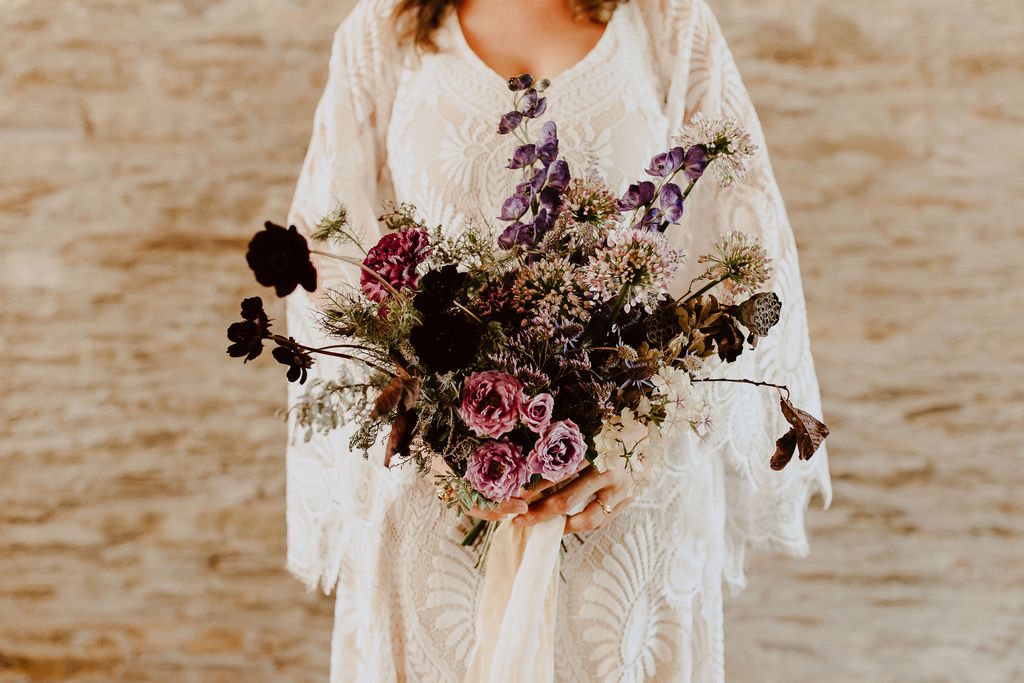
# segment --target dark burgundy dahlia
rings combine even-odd
[[[363,263],[367,268],[377,274],[379,278],[365,271],[362,272],[360,286],[365,295],[373,301],[380,302],[388,298],[390,292],[381,279],[396,290],[416,287],[418,281],[417,268],[431,253],[427,231],[420,229],[408,229],[384,235],[374,247],[370,249]]]

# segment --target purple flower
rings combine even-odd
[[[677,171],[682,166],[684,158],[684,151],[682,147],[676,147],[666,152],[661,153],[652,158],[649,166],[646,170],[646,173],[655,177],[666,177],[671,175]]]
[[[519,127],[523,119],[523,115],[517,111],[510,111],[501,117],[497,131],[499,135],[507,134]]]
[[[537,241],[538,233],[535,223],[524,223],[516,221],[508,226],[501,234],[498,239],[499,246],[505,249],[508,249],[518,244],[528,246],[532,246]]]
[[[650,230],[659,229],[662,216],[662,210],[656,207],[651,207],[646,210],[641,218],[631,227],[638,229],[646,229]]]
[[[535,443],[527,459],[530,474],[539,474],[545,479],[552,482],[558,482],[575,472],[585,456],[587,447],[584,437],[576,423],[568,419],[552,423]]]
[[[521,100],[521,111],[524,116],[532,119],[541,116],[546,110],[547,102],[547,98],[540,97],[539,93],[535,89],[531,89]]]
[[[550,423],[554,405],[554,399],[552,395],[548,393],[541,393],[529,400],[524,406],[521,418],[522,423],[535,433],[541,434],[546,430]]]
[[[676,183],[667,183],[661,188],[660,195],[660,206],[666,220],[672,223],[677,223],[682,216],[684,208],[684,201],[681,189]]]
[[[643,181],[629,186],[622,198],[618,200],[618,206],[620,211],[629,211],[650,204],[654,197],[655,191],[655,187],[653,183],[649,181]]]
[[[557,160],[552,163],[548,170],[547,181],[550,186],[563,191],[568,185],[571,179],[569,167],[566,161],[562,160]]]
[[[459,413],[461,418],[476,435],[482,437],[497,438],[512,430],[518,422],[525,399],[522,386],[518,379],[504,372],[490,370],[470,374],[463,383]]]
[[[687,177],[691,180],[696,180],[701,177],[708,164],[708,159],[707,148],[700,143],[689,148],[686,152],[682,168]]]
[[[518,221],[526,212],[530,204],[530,199],[526,195],[517,193],[506,199],[502,206],[500,219],[507,221]]]
[[[550,185],[539,192],[539,207],[543,210],[547,210],[549,214],[556,214],[562,205],[562,199],[560,189]]]
[[[519,169],[531,165],[536,161],[538,157],[536,145],[532,144],[525,144],[516,148],[513,154],[513,158],[509,162],[506,168],[511,169]]]
[[[386,234],[369,251],[363,262],[364,266],[378,275],[395,289],[413,288],[417,285],[418,277],[416,273],[417,266],[429,256],[431,252],[427,231],[420,229],[409,229]],[[369,299],[380,303],[391,294],[380,280],[364,270],[361,275],[360,284],[362,290]]]
[[[557,128],[555,122],[548,121],[543,124],[538,142],[538,155],[541,161],[546,165],[550,164],[557,159],[559,152],[559,142],[557,136]]]
[[[522,455],[522,449],[517,445],[503,440],[501,441],[486,441],[481,444],[471,453],[465,476],[466,480],[482,495],[493,502],[502,503],[515,496],[528,480],[528,470]]]
[[[525,90],[533,85],[534,79],[531,74],[522,74],[522,75],[508,79],[508,86],[511,91],[515,92]]]

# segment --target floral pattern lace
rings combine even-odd
[[[807,553],[802,513],[814,492],[831,498],[826,451],[777,473],[767,467],[774,440],[785,431],[774,393],[745,385],[705,384],[713,409],[713,428],[705,440],[686,434],[666,457],[663,475],[605,529],[566,540],[558,612],[557,681],[724,681],[722,587],[742,588],[747,548],[771,547],[795,554]],[[557,121],[565,157],[575,169],[591,169],[621,191],[695,112],[738,117],[760,147],[747,177],[731,189],[699,184],[672,239],[691,256],[680,287],[697,271],[696,257],[721,235],[734,229],[758,234],[774,259],[775,289],[785,302],[783,319],[755,352],[713,372],[717,376],[753,376],[788,383],[801,407],[820,415],[820,400],[808,339],[804,302],[794,239],[764,147],[761,127],[722,34],[705,0],[632,0],[618,8],[597,46],[582,61],[551,80],[548,116]],[[331,681],[461,681],[473,644],[473,623],[480,581],[475,551],[458,545],[467,523],[436,503],[431,487],[408,470],[387,470],[348,451],[348,429],[306,442],[295,436],[287,451],[289,568],[309,586],[337,592]],[[496,116],[509,105],[505,83],[469,49],[453,14],[439,32],[440,51],[421,55],[397,45],[389,17],[393,0],[361,0],[336,34],[328,84],[316,114],[313,134],[289,219],[306,232],[341,200],[372,241],[382,200],[414,202],[427,222],[455,231],[471,222],[492,220],[514,179],[501,168],[511,147],[495,137]],[[318,340],[312,298],[299,290],[288,302],[288,331],[299,340]],[[352,280],[353,274],[321,261],[321,276],[329,285]],[[314,374],[331,378],[340,367],[320,360]]]

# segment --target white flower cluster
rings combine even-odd
[[[643,396],[635,410],[626,407],[606,422],[595,440],[595,446],[601,459],[608,465],[616,458],[624,458],[632,464],[641,464],[646,471],[658,465],[673,436],[682,428],[689,428],[703,438],[711,428],[709,405],[698,398],[688,373],[682,369],[665,366],[651,380],[655,388],[652,397]]]
[[[705,146],[708,151],[708,170],[713,169],[718,175],[723,187],[731,185],[746,173],[745,161],[753,155],[757,148],[753,143],[748,132],[736,119],[727,117],[710,119],[699,112],[691,118],[690,123],[676,139],[676,143],[686,148],[699,144]]]

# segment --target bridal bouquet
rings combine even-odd
[[[422,223],[412,205],[389,206],[379,219],[388,232],[373,244],[366,244],[341,207],[318,224],[315,240],[341,247],[337,253],[313,252],[360,269],[359,285],[330,293],[319,322],[336,343],[316,349],[274,333],[259,297],[242,301],[242,320],[228,328],[229,355],[252,360],[271,342],[275,359],[288,367],[288,380],[304,383],[317,353],[351,359],[342,377],[314,380],[294,409],[307,437],[353,421],[358,424],[350,446],[365,453],[386,434],[386,464],[411,463],[437,483],[440,498],[456,509],[493,506],[544,480],[557,483],[575,473],[584,461],[650,472],[679,430],[707,431],[711,416],[693,385],[710,381],[739,381],[778,389],[781,409],[792,428],[778,439],[771,466],[781,470],[796,453],[809,459],[829,431],[823,423],[791,404],[786,387],[757,380],[707,378],[708,363],[736,361],[777,323],[783,303],[775,293],[761,290],[770,279],[770,259],[754,237],[732,232],[698,260],[704,269],[680,298],[670,296],[670,285],[685,257],[665,236],[683,217],[686,200],[697,182],[712,174],[723,184],[739,181],[754,147],[736,122],[695,117],[670,149],[653,157],[642,178],[618,196],[594,173],[578,175],[560,155],[556,123],[536,121],[546,112],[545,83],[526,75],[509,80],[515,106],[498,120],[497,134],[516,139],[507,167],[519,178],[493,223],[472,224],[457,233]],[[309,246],[298,230],[269,223],[249,243],[247,259],[259,282],[285,297],[298,286],[314,292],[318,281]]]

